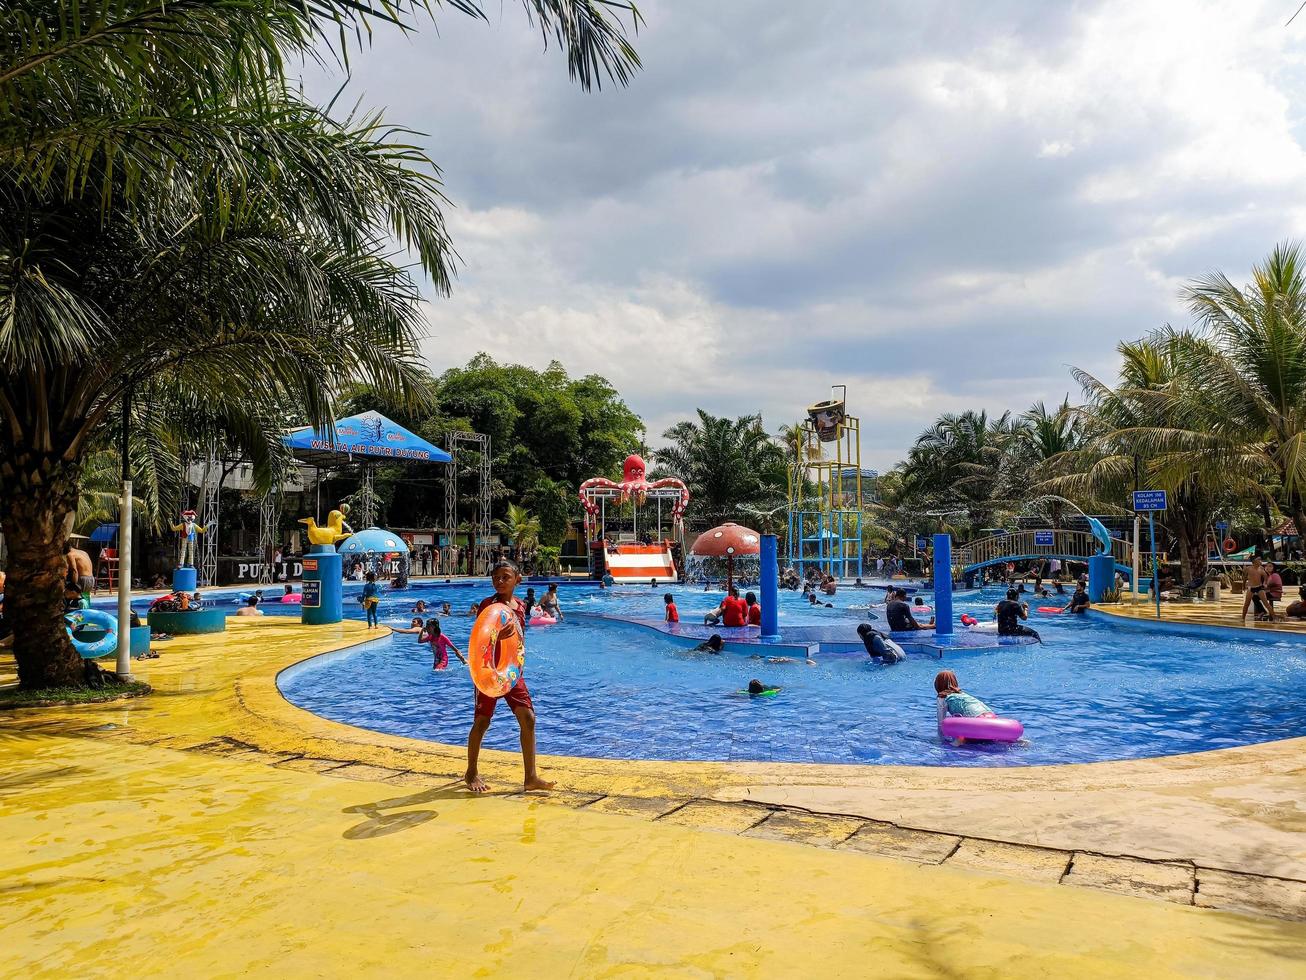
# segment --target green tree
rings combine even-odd
[[[669,444],[653,452],[659,473],[683,479],[690,491],[693,511],[697,519],[709,524],[741,519],[742,509],[764,507],[784,497],[786,482],[784,451],[766,432],[760,415],[746,415],[733,419],[713,416],[699,408],[696,419],[679,422],[662,434]]]
[[[1194,347],[1189,362],[1202,407],[1200,427],[1189,433],[1185,443],[1243,474],[1260,469],[1279,489],[1282,507],[1293,519],[1300,533],[1306,533],[1306,283],[1300,246],[1286,243],[1276,246],[1266,260],[1253,268],[1251,284],[1241,289],[1219,271],[1191,282],[1184,293],[1194,317],[1209,336],[1210,343]],[[1184,441],[1180,434],[1171,434],[1170,441]]]
[[[416,287],[407,272],[388,257],[397,239],[439,290],[448,288],[451,258],[437,172],[427,157],[374,115],[338,121],[301,98],[285,79],[283,56],[306,54],[329,31],[363,27],[369,8],[344,0],[180,0],[92,0],[82,4],[21,0],[0,13],[0,403],[0,515],[11,557],[5,611],[14,628],[20,683],[26,687],[77,683],[82,667],[61,626],[61,544],[76,508],[86,455],[122,399],[158,384],[198,398],[234,425],[228,436],[252,452],[276,439],[264,426],[272,408],[293,400],[312,422],[325,422],[333,412],[339,379],[360,378],[415,400]],[[566,50],[571,74],[588,87],[604,72],[622,82],[638,64],[607,4],[596,0],[531,0],[527,11]],[[371,12],[377,20],[403,20],[419,6],[400,1]],[[460,0],[456,9],[479,15],[479,6]]]
[[[622,460],[642,442],[643,424],[607,380],[594,375],[573,379],[557,361],[542,372],[522,365],[501,365],[485,354],[477,355],[465,367],[449,369],[435,383],[437,408],[448,424],[491,435],[494,474],[504,487],[503,499],[518,501],[531,496],[552,495],[559,485],[570,495],[586,479],[598,475],[617,476]]]
[[[1111,386],[1080,370],[1073,371],[1083,387],[1087,403],[1081,412],[1084,437],[1080,445],[1048,459],[1040,470],[1045,478],[1037,490],[1063,494],[1088,509],[1122,511],[1137,478],[1143,487],[1168,490],[1169,508],[1161,519],[1177,541],[1183,577],[1188,581],[1204,573],[1207,560],[1206,542],[1216,511],[1229,505],[1234,494],[1256,494],[1256,459],[1228,453],[1223,436],[1210,425],[1206,389],[1194,367],[1215,354],[1205,341],[1182,332],[1162,331],[1142,340],[1118,345],[1122,361],[1118,384]]]
[[[1042,401],[1037,402],[1017,419],[1012,432],[1010,456],[1004,468],[1008,484],[1004,496],[1016,501],[1037,502],[1045,506],[1054,528],[1062,527],[1065,503],[1055,495],[1041,499],[1031,479],[1044,471],[1049,461],[1076,450],[1082,442],[1081,415],[1070,406],[1068,396],[1060,405],[1050,412]]]
[[[1008,471],[1016,424],[1009,412],[991,420],[987,412],[967,411],[958,414],[945,413],[915,441],[903,466],[903,496],[919,513],[934,512],[964,517],[968,533],[972,534],[982,527],[990,526],[999,514],[1010,509],[1011,503],[1001,495],[1008,482]]]
[[[538,544],[540,531],[540,520],[523,506],[508,503],[505,518],[491,522],[494,529],[508,538],[513,547],[515,556],[519,561],[523,552],[532,549]]]
[[[540,524],[539,537],[543,545],[555,548],[560,546],[567,532],[570,520],[577,510],[575,504],[577,499],[575,490],[557,481],[542,478],[524,495],[524,500],[538,515]]]

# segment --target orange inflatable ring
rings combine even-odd
[[[1231,537],[1226,537],[1222,543],[1223,545],[1223,551],[1227,553],[1235,551],[1237,546],[1236,540]]]
[[[468,647],[468,665],[474,684],[479,691],[489,697],[501,697],[513,688],[521,678],[524,664],[524,636],[520,622],[514,611],[505,603],[493,603],[479,614],[473,625]]]

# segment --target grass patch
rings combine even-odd
[[[152,690],[146,682],[134,681],[126,684],[113,684],[100,688],[78,687],[64,687],[33,690],[24,690],[14,687],[0,689],[0,710],[100,703],[144,696]]]

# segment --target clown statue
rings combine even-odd
[[[171,529],[179,534],[180,554],[179,567],[193,567],[196,552],[197,534],[205,534],[214,524],[207,528],[196,521],[196,512],[188,509],[181,512],[181,523],[171,524]]]

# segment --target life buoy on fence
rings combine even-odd
[[[1236,540],[1230,536],[1225,538],[1222,543],[1223,551],[1227,553],[1236,550],[1237,546]]]

